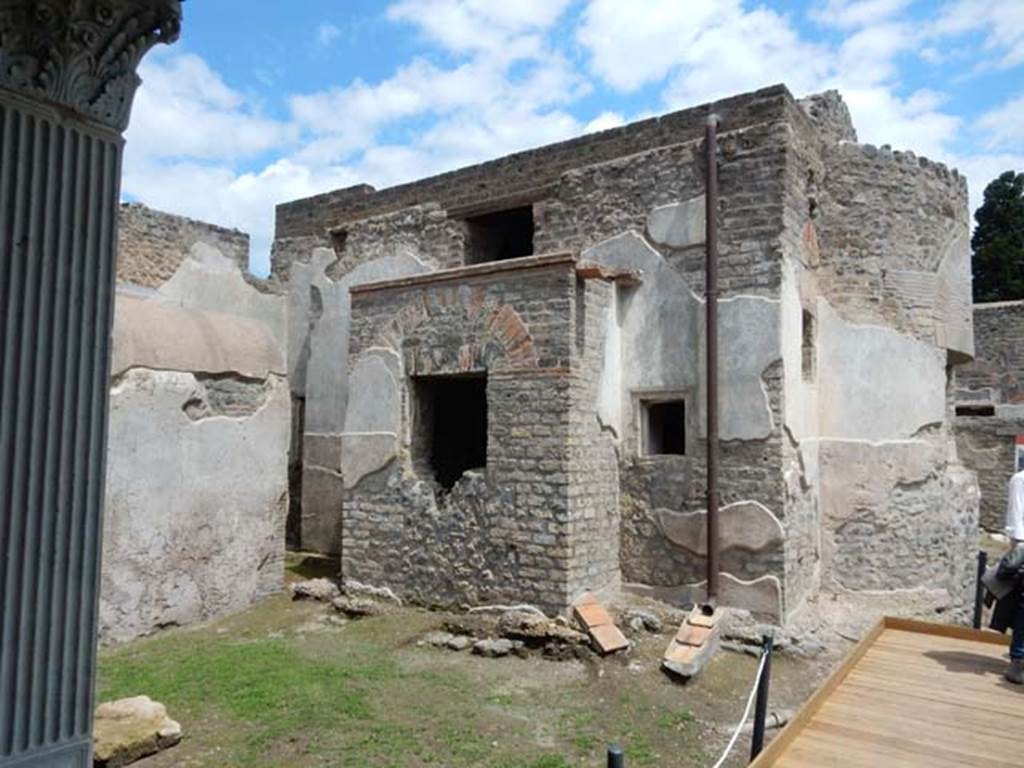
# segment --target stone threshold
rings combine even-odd
[[[352,297],[361,294],[392,289],[461,281],[472,278],[504,274],[522,271],[544,269],[565,265],[576,265],[579,256],[571,252],[558,252],[549,254],[535,255],[445,269],[402,278],[365,283],[350,287]]]
[[[548,254],[535,255],[452,268],[395,279],[376,281],[353,286],[349,288],[351,296],[388,290],[463,281],[468,279],[550,268],[565,265],[573,265],[579,279],[620,280],[628,284],[640,283],[640,273],[635,270],[622,270],[580,260],[578,254],[570,252],[556,252]]]

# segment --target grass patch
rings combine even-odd
[[[211,713],[245,725],[244,758],[259,762],[259,752],[289,734],[329,728],[345,721],[367,721],[374,715],[364,686],[398,678],[398,668],[386,659],[359,657],[348,659],[307,659],[287,641],[278,638],[244,642],[172,643],[158,653],[131,652],[116,653],[101,662],[100,695],[105,700],[143,693],[162,702],[185,719],[200,720]]]
[[[244,612],[197,628],[176,630],[100,653],[97,684],[101,701],[142,694],[164,703],[185,732],[183,744],[145,761],[146,768],[325,768],[417,768],[428,764],[454,768],[568,768],[603,764],[608,744],[622,744],[629,766],[677,765],[682,768],[707,765],[709,752],[718,747],[694,726],[696,712],[702,722],[732,722],[736,699],[747,694],[752,661],[728,658],[708,669],[698,685],[680,689],[659,673],[661,642],[650,643],[648,655],[634,657],[633,663],[647,663],[648,671],[640,674],[617,659],[601,660],[601,675],[585,664],[550,662],[539,658],[490,660],[415,646],[422,633],[438,627],[439,617],[409,608],[340,626],[326,621],[332,614],[325,606],[280,595]],[[292,571],[311,565],[298,559]]]

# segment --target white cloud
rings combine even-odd
[[[588,122],[584,127],[584,132],[589,133],[598,132],[622,126],[627,122],[625,118],[621,113],[612,111],[604,111],[596,117]]]
[[[156,62],[139,95],[133,126],[144,135],[125,160],[124,194],[159,208],[244,229],[253,235],[253,270],[266,271],[275,204],[363,181],[381,187],[580,134],[583,125],[558,107],[586,92],[587,85],[567,59],[531,33],[509,39],[498,54],[474,50],[448,68],[416,58],[379,83],[356,80],[347,85],[286,98],[292,118],[288,123],[266,120],[243,95],[229,88],[198,56],[172,53]],[[477,18],[499,20],[498,27],[511,35],[538,27],[517,10],[456,3],[470,9]],[[410,120],[422,121],[423,127],[405,137],[400,129]],[[264,151],[273,149],[275,159],[262,167],[257,160]],[[401,140],[382,143],[382,136],[393,137],[397,128]],[[173,116],[161,113],[173,101]],[[179,90],[191,98],[177,98]],[[549,9],[547,19],[558,16]]]
[[[994,67],[1009,68],[1024,63],[1024,3],[1019,0],[954,0],[942,6],[934,21],[928,25],[926,30],[929,35],[938,38],[952,37],[979,31],[984,35],[983,51],[990,57],[975,68],[982,69]]]
[[[985,146],[991,149],[1002,149],[1015,148],[1019,150],[1024,150],[1024,94],[1010,99],[1000,106],[985,113],[978,121],[977,126],[985,135]]]
[[[323,22],[318,26],[317,33],[317,42],[322,46],[329,47],[341,36],[342,32],[340,28],[333,24],[328,22]]]
[[[864,86],[890,81],[898,75],[896,57],[903,52],[914,50],[918,47],[918,36],[914,28],[907,22],[888,21],[858,30],[845,39],[839,47],[834,67],[845,83]]]
[[[664,97],[667,106],[680,107],[703,102],[782,82],[798,95],[816,89],[828,73],[829,57],[826,48],[803,41],[787,20],[770,10],[760,8],[749,13],[743,12],[706,30],[689,45],[680,60],[680,66],[666,89]],[[727,56],[720,55],[724,50],[729,52]]]
[[[129,158],[139,156],[185,157],[220,160],[251,156],[285,146],[297,138],[297,132],[293,126],[264,117],[238,92],[227,86],[221,77],[198,56],[188,53],[176,54],[160,52],[144,60],[139,71],[144,84],[137,93],[131,123],[126,135]]]
[[[266,270],[275,204],[361,182],[383,187],[627,122],[622,113],[607,109],[586,123],[573,110],[599,80],[614,90],[631,93],[651,84],[661,92],[660,103],[647,103],[630,120],[784,81],[797,96],[835,86],[844,94],[862,141],[909,149],[959,167],[969,176],[973,206],[990,178],[1008,167],[1024,167],[1024,94],[995,107],[968,128],[949,110],[944,93],[927,89],[908,91],[901,81],[903,57],[910,52],[946,65],[971,40],[982,36],[990,67],[1012,62],[1024,31],[1013,24],[1024,4],[976,0],[950,0],[925,24],[910,21],[907,0],[826,0],[810,15],[831,30],[826,42],[813,42],[801,34],[792,17],[747,0],[645,0],[642,11],[619,0],[588,0],[580,5],[576,36],[593,81],[573,62],[577,51],[552,33],[573,2],[565,0],[495,3],[490,0],[399,0],[387,9],[390,20],[414,25],[434,46],[375,83],[357,79],[318,92],[281,95],[290,111],[288,120],[270,119],[250,96],[231,87],[196,54],[158,52],[145,61],[125,158],[124,194],[166,210],[244,229],[252,234],[255,271]],[[316,30],[317,41],[329,46],[344,32],[327,21]],[[977,139],[977,151],[964,149],[964,136]]]
[[[898,97],[888,88],[881,86],[864,88],[842,88],[841,92],[850,110],[860,141],[877,145],[887,144],[897,149],[913,151],[939,161],[945,160],[949,154],[947,146],[957,135],[961,122],[959,118],[937,110],[943,98],[935,92],[924,90],[918,91],[905,98]]]
[[[821,6],[812,8],[809,12],[810,17],[819,24],[846,29],[858,27],[871,26],[887,20],[904,10],[911,4],[912,0],[828,0]]]
[[[633,5],[615,0],[590,0],[584,11],[577,38],[589,56],[589,68],[609,86],[622,91],[633,91],[647,84],[670,78],[664,95],[666,106],[672,108],[700,102],[784,81],[798,94],[821,80],[827,73],[830,62],[827,49],[804,41],[787,18],[763,6],[747,11],[739,0],[694,0],[683,4],[674,0],[649,0],[640,14]]]
[[[593,72],[614,88],[625,91],[632,91],[645,84],[661,80],[683,59],[689,49],[706,32],[735,18],[740,12],[739,0],[690,0],[684,3],[677,0],[648,0],[640,13],[633,4],[612,0],[591,0],[583,12],[577,38],[590,55],[590,66]]]
[[[494,0],[401,0],[388,7],[387,14],[391,20],[409,23],[420,28],[427,37],[450,50],[458,52],[488,51],[496,52],[511,39],[545,29],[556,22],[569,4],[570,0],[516,0],[512,2],[498,2]]]

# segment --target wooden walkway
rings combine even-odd
[[[1001,677],[1007,666],[1008,637],[992,633],[914,621],[887,618],[879,622],[750,768],[833,768],[877,768],[881,766],[1019,768],[1024,764],[1024,687],[1012,685]]]

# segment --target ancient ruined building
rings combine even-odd
[[[723,601],[784,621],[820,591],[907,591],[925,608],[960,607],[970,584],[978,504],[975,478],[959,463],[953,432],[952,372],[973,355],[966,183],[956,172],[912,154],[858,144],[845,107],[835,92],[798,101],[778,86],[385,190],[358,186],[278,207],[273,280],[287,290],[288,365],[293,410],[291,534],[293,545],[339,553],[345,579],[390,588],[415,602],[444,605],[529,602],[551,611],[564,609],[580,592],[625,589],[678,601],[699,595],[704,572],[703,129],[711,110],[719,115],[720,216]]]
[[[956,428],[958,449],[966,465],[977,473],[981,494],[980,520],[983,528],[1002,532],[1006,518],[1007,484],[1017,465],[1015,446],[1016,438],[1024,433],[1024,301],[978,303],[974,308],[974,325],[977,351],[975,361],[956,370]]]
[[[250,241],[245,234],[132,205],[122,205],[119,218],[119,245],[111,375],[109,434],[99,631],[103,642],[128,640],[169,625],[186,624],[239,609],[282,587],[290,407],[284,355],[285,330],[284,299],[267,284],[246,275]]]

